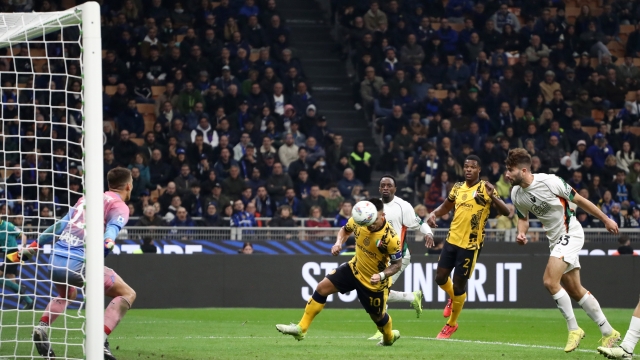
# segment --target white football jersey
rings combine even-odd
[[[559,240],[561,236],[569,234],[570,235],[583,232],[582,227],[575,217],[572,208],[575,208],[575,204],[571,203],[577,192],[563,180],[555,175],[545,174],[533,174],[534,180],[526,189],[519,186],[514,186],[511,191],[511,199],[516,209],[519,218],[527,218],[530,212],[535,215],[542,224],[546,232],[547,236],[552,245]]]
[[[388,203],[384,203],[384,211],[386,220],[390,223],[393,228],[399,235],[402,243],[404,243],[405,236],[407,229],[418,230],[423,222],[415,212],[411,204],[404,200],[396,196],[392,200]]]

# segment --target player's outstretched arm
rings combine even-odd
[[[448,213],[454,208],[455,204],[455,203],[451,201],[447,198],[441,205],[432,212],[429,215],[427,222],[428,225],[433,228],[437,228],[436,219]]]
[[[496,207],[500,215],[507,216],[511,213],[510,212],[503,200],[499,197],[495,189],[494,185],[488,182],[485,182],[485,188],[487,192],[492,200],[492,204]]]
[[[578,194],[573,195],[573,202],[584,210],[591,215],[597,218],[604,224],[606,229],[610,232],[614,234],[618,234],[618,226],[615,221],[609,218],[596,206],[590,201]]]
[[[346,231],[345,226],[341,227],[337,235],[337,240],[333,247],[332,245],[331,252],[334,257],[335,256],[339,255],[343,245],[351,234],[351,232]]]
[[[381,272],[377,274],[373,274],[370,281],[372,285],[376,285],[381,281],[396,274],[401,269],[402,263],[402,258],[392,261],[391,261],[390,265]]]
[[[36,243],[32,243],[32,245],[35,244],[39,247],[49,243],[53,242],[54,236],[60,235],[69,222],[71,210],[70,212],[66,214],[63,218],[47,228],[38,238]]]
[[[529,228],[529,221],[528,216],[524,218],[518,218],[517,229],[517,235],[516,240],[519,245],[524,245],[528,242],[527,237],[526,235]]]

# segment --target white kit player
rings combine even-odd
[[[507,171],[507,180],[512,183],[511,198],[519,217],[517,229],[517,241],[521,246],[527,243],[526,235],[529,227],[528,214],[533,213],[543,225],[550,244],[551,254],[543,278],[544,285],[552,296],[566,320],[569,334],[565,352],[571,352],[578,347],[585,333],[578,325],[573,311],[571,299],[575,300],[599,327],[602,334],[600,345],[606,348],[612,348],[620,338],[620,333],[611,327],[595,297],[580,284],[580,264],[578,255],[583,246],[585,238],[582,228],[569,204],[575,204],[601,221],[609,232],[616,234],[618,230],[618,225],[588,200],[577,194],[575,190],[554,174],[531,174],[531,158],[526,150],[520,148],[511,150],[506,161]]]
[[[52,298],[42,315],[38,326],[34,328],[33,339],[39,354],[49,360],[56,357],[48,338],[48,329],[58,316],[64,313],[69,300],[76,300],[77,289],[84,286],[85,241],[104,241],[105,257],[114,246],[114,241],[120,231],[128,221],[129,211],[125,201],[129,201],[133,184],[130,170],[123,168],[114,168],[107,173],[108,191],[104,193],[104,239],[85,239],[84,216],[84,197],[80,198],[77,203],[64,218],[52,225],[41,234],[37,242],[31,243],[30,248],[36,247],[52,242],[55,235],[58,239],[53,245],[51,260],[52,272],[52,280],[58,291],[58,297]],[[104,360],[116,360],[109,348],[107,337],[115,328],[135,301],[136,293],[122,278],[111,269],[104,266],[104,286],[105,296],[113,298],[105,310],[104,321],[105,342],[104,347]]]
[[[399,235],[403,251],[402,266],[400,270],[392,278],[393,285],[403,272],[406,267],[410,265],[411,259],[409,250],[405,238],[408,229],[415,230],[419,229],[421,233],[425,235],[426,247],[433,247],[433,234],[431,228],[416,215],[411,204],[395,195],[397,189],[395,178],[390,175],[385,175],[380,178],[379,189],[380,195],[384,205],[384,210],[385,218]],[[418,290],[413,292],[403,292],[390,290],[387,303],[396,302],[407,302],[416,311],[418,318],[422,312],[422,291]],[[382,337],[382,333],[378,332],[368,340],[380,340]]]

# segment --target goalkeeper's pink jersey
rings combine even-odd
[[[81,197],[76,204],[63,219],[67,221],[67,225],[63,230],[58,240],[54,245],[54,251],[55,255],[83,259],[85,255],[85,250],[84,246],[85,242],[85,214],[84,210],[85,202],[85,198]],[[129,211],[128,207],[118,194],[110,191],[106,191],[103,196],[104,204],[104,232],[110,224],[118,230],[112,235],[114,239],[127,222],[129,215]]]

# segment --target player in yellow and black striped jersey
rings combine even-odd
[[[435,281],[450,297],[444,311],[444,316],[449,318],[447,323],[437,337],[442,338],[449,338],[458,328],[457,320],[466,299],[466,287],[467,281],[473,273],[475,264],[484,242],[485,228],[489,216],[491,204],[495,205],[501,215],[509,216],[509,210],[499,196],[493,185],[485,181],[480,180],[481,162],[477,156],[473,155],[467,157],[464,164],[465,182],[456,183],[444,203],[431,213],[427,223],[432,227],[436,227],[435,218],[446,214],[455,209],[454,216],[439,260]],[[454,276],[452,282],[450,275],[455,268]]]
[[[276,325],[277,330],[284,334],[291,335],[298,340],[302,340],[315,316],[323,309],[328,296],[338,292],[345,293],[355,290],[362,305],[383,335],[383,339],[377,344],[387,346],[391,345],[401,336],[397,330],[392,330],[392,319],[386,312],[386,302],[392,281],[391,277],[401,269],[402,251],[400,238],[394,229],[386,220],[384,214],[384,205],[382,200],[375,198],[368,201],[374,204],[378,212],[376,220],[371,226],[357,226],[352,218],[339,231],[336,243],[331,249],[334,256],[338,255],[342,249],[342,245],[353,232],[356,239],[356,247],[355,256],[347,263],[341,265],[326,276],[317,286],[305,309],[305,314],[299,323],[290,325],[280,324]]]

